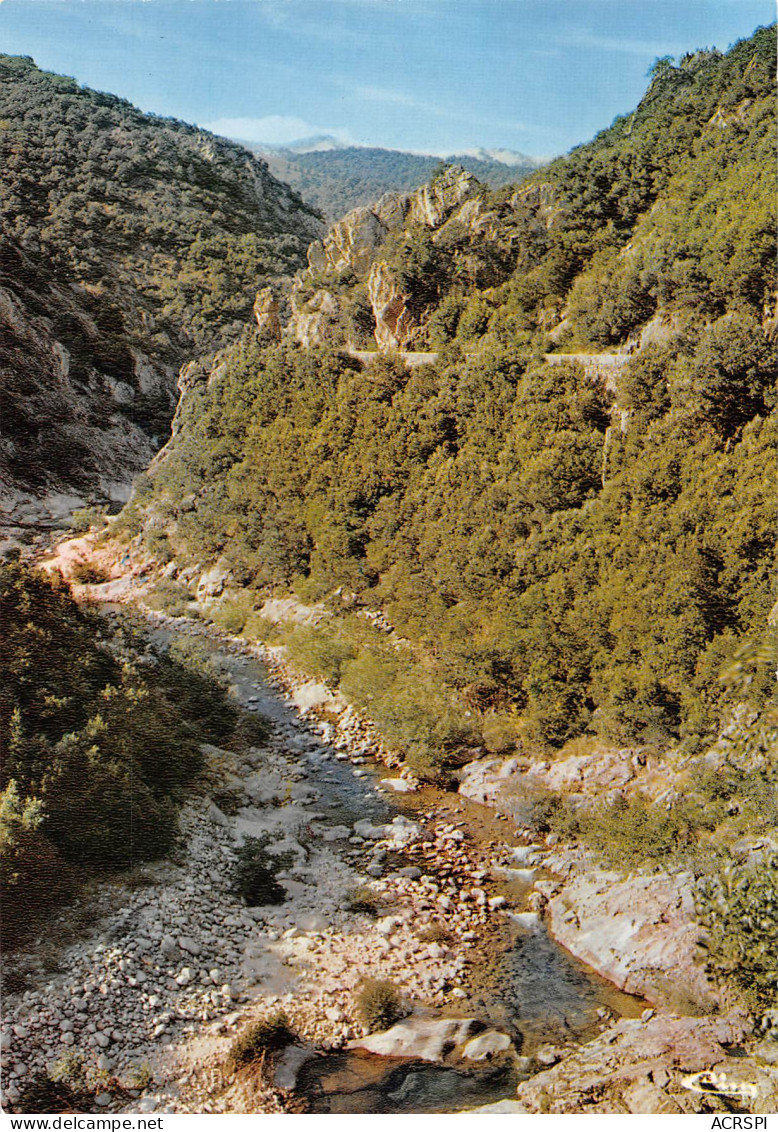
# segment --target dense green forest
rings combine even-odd
[[[304,263],[305,248],[321,227],[309,208],[245,149],[178,121],[143,114],[125,100],[77,86],[74,80],[39,70],[30,58],[0,55],[0,190],[3,206],[0,239],[0,287],[3,291],[1,353],[4,442],[0,479],[35,490],[54,478],[94,484],[101,470],[110,476],[120,448],[129,462],[140,441],[133,428],[164,436],[174,407],[176,370],[188,357],[233,341],[250,314],[258,285],[286,277]],[[101,446],[101,432],[111,435]]]
[[[202,742],[217,743],[234,734],[239,714],[195,653],[177,655],[154,647],[129,622],[114,624],[74,602],[66,586],[13,561],[0,565],[0,624],[4,628],[0,673],[0,857],[5,941],[10,942],[37,924],[53,903],[73,893],[86,870],[130,867],[168,851],[176,836],[176,810],[185,788],[203,768]]]
[[[329,220],[334,220],[353,208],[368,206],[387,192],[412,192],[428,181],[440,163],[437,157],[372,147],[339,146],[335,148],[299,152],[289,149],[256,149],[266,161],[272,173],[289,184]],[[470,155],[451,155],[445,161],[460,165],[475,175],[481,182],[494,188],[520,182],[541,163],[537,159],[516,155],[513,164]]]
[[[347,334],[316,350],[258,346],[249,332],[210,375],[206,366],[182,403],[178,434],[121,519],[125,531],[184,564],[223,560],[232,570],[232,609],[238,628],[274,586],[352,609],[319,629],[293,634],[292,649],[366,708],[422,769],[456,757],[483,740],[496,749],[523,741],[545,750],[592,732],[612,743],[699,744],[715,735],[734,702],[722,673],[751,656],[748,697],[758,708],[774,690],[765,625],[775,599],[776,463],[776,351],[769,303],[774,287],[774,27],[735,45],[727,55],[709,51],[657,64],[638,109],[536,177],[547,223],[483,189],[498,218],[497,230],[438,243],[431,228],[408,221],[378,249],[418,314],[419,345],[436,329],[437,361],[412,370],[391,355],[366,368],[339,348]],[[652,321],[672,332],[638,350],[608,384],[576,362],[547,363],[548,328],[557,325],[556,342],[594,348],[625,341]],[[353,610],[383,609],[397,633],[380,633]],[[340,293],[361,287],[354,274],[340,273]]]

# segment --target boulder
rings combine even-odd
[[[292,1045],[285,1048],[276,1060],[274,1070],[273,1083],[276,1088],[288,1090],[296,1087],[298,1075],[302,1067],[313,1058],[317,1056],[316,1052],[311,1048]]]
[[[212,567],[201,575],[197,585],[196,595],[198,601],[213,599],[221,595],[232,576],[229,565],[225,559],[220,558]]]
[[[733,1014],[725,1017],[693,1017],[655,1016],[645,1023],[638,1019],[623,1019],[597,1038],[573,1051],[556,1064],[519,1085],[518,1098],[530,1113],[631,1112],[674,1112],[673,1104],[681,1103],[681,1111],[694,1111],[685,1102],[690,1096],[670,1095],[656,1082],[661,1081],[672,1087],[679,1072],[699,1072],[728,1061],[726,1047],[741,1044],[749,1026],[742,1016]]]
[[[588,964],[620,989],[646,998],[657,1005],[670,1004],[675,989],[694,1003],[705,1005],[712,1000],[712,990],[703,971],[696,961],[697,943],[700,933],[695,917],[692,877],[688,874],[621,877],[617,874],[599,870],[571,878],[559,893],[549,899],[545,909],[546,922],[553,937],[575,956]]]
[[[512,1048],[512,1041],[506,1034],[493,1030],[488,1030],[472,1038],[465,1044],[462,1050],[462,1056],[468,1060],[479,1061],[487,1060]]]

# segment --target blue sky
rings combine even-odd
[[[126,97],[145,110],[178,117],[233,136],[279,144],[317,133],[333,133],[344,141],[444,154],[478,146],[505,147],[538,156],[562,152],[585,140],[635,105],[645,88],[647,69],[658,55],[677,55],[704,45],[723,48],[775,18],[775,0],[0,0],[0,52],[31,55],[41,67],[74,76],[82,83]]]

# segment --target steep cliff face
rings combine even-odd
[[[2,505],[35,515],[34,499],[62,492],[122,498],[130,480],[165,438],[175,404],[177,371],[187,358],[222,347],[243,333],[259,285],[267,281],[280,290],[304,263],[307,244],[321,232],[321,223],[289,187],[273,179],[265,164],[238,146],[179,122],[145,115],[123,100],[79,87],[74,81],[40,71],[29,58],[0,55],[0,190],[3,202],[0,266],[0,347],[4,378],[0,478]]]
[[[0,245],[0,514],[4,527],[18,530],[69,509],[95,494],[112,501],[126,500],[130,479],[146,465],[164,434],[175,403],[175,368],[149,355],[132,342],[129,332],[119,338],[106,334],[106,312],[86,291],[53,283],[9,240]],[[136,342],[144,329],[140,318],[132,319],[128,311],[127,324],[132,326]]]

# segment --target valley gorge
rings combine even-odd
[[[177,1113],[770,1113],[778,1110],[778,1011],[774,972],[778,727],[775,687],[776,327],[774,264],[774,28],[762,28],[724,54],[703,50],[654,75],[636,112],[517,184],[491,189],[453,165],[413,192],[390,192],[330,225],[242,147],[2,56],[6,213],[0,255],[3,499],[0,613],[8,645],[2,665],[4,979],[3,1102],[12,1112]],[[82,130],[70,166],[53,140],[37,159],[50,189],[35,195],[25,132],[53,139],[55,130]],[[36,122],[41,90],[51,95],[47,120]],[[91,811],[79,842],[73,815]]]

